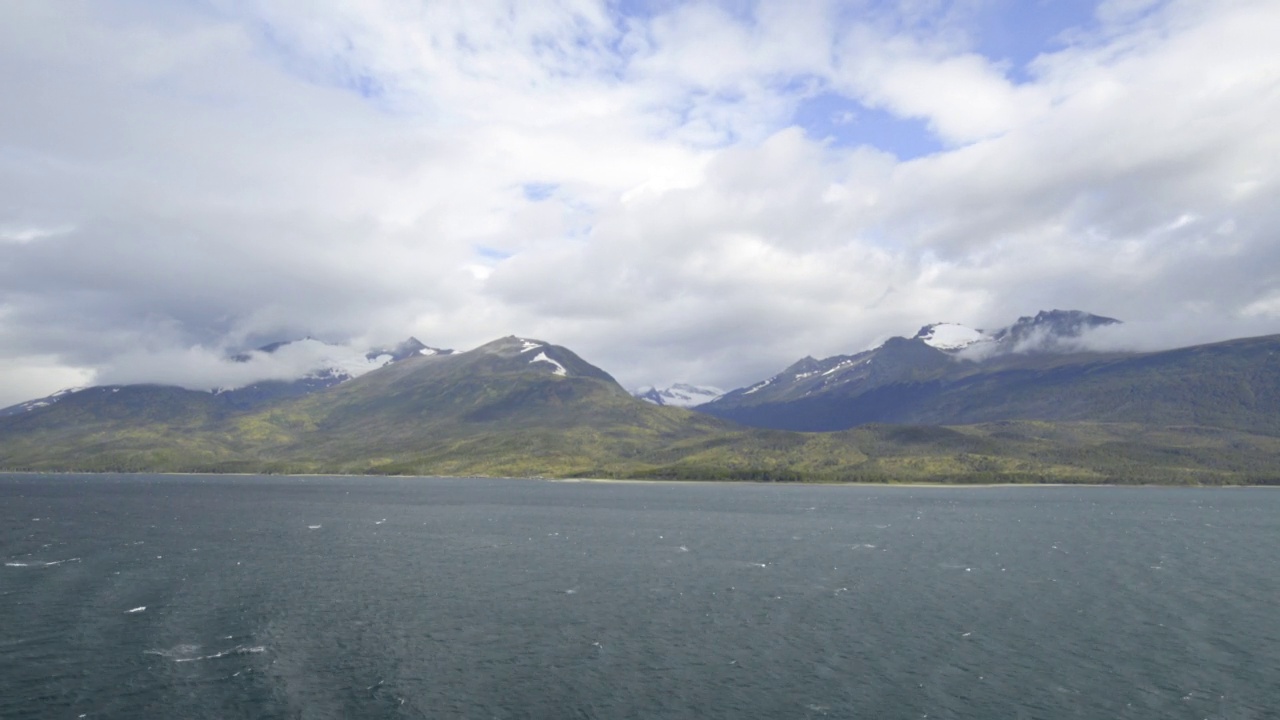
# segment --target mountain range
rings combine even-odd
[[[0,470],[358,473],[847,481],[1268,483],[1280,476],[1280,335],[1150,353],[1092,352],[1084,342],[1092,331],[1119,321],[1076,311],[1049,311],[988,333],[942,322],[863,352],[822,359],[804,358],[774,376],[688,409],[674,407],[718,392],[680,385],[642,400],[623,389],[610,375],[562,346],[512,335],[462,353],[431,349],[414,339],[389,350],[363,352],[363,363],[319,365],[294,378],[211,392],[155,385],[97,387],[71,391],[10,408],[0,419]],[[253,350],[233,362],[253,362],[306,349],[283,344]]]
[[[700,386],[683,383],[677,383],[661,390],[655,387],[642,388],[633,392],[634,396],[651,404],[680,407],[693,407],[711,402],[724,395],[725,391],[712,386]]]
[[[247,409],[285,398],[298,397],[329,388],[389,364],[415,356],[452,355],[453,350],[429,347],[412,336],[394,346],[357,350],[344,345],[329,343],[310,337],[274,342],[255,349],[232,354],[226,359],[269,378],[231,387],[211,387],[209,391],[234,408]],[[69,394],[86,388],[68,388],[48,396],[0,409],[0,417],[18,414],[54,404]]]
[[[860,353],[817,359],[807,356],[771,377],[699,406],[699,410],[749,425],[801,431],[833,431],[873,422],[924,424],[956,424],[1005,419],[1090,419],[1090,413],[1106,412],[1095,402],[1078,417],[1057,408],[1026,407],[1034,396],[1033,388],[1060,388],[1071,368],[1117,357],[1087,351],[1082,343],[1087,332],[1120,323],[1116,320],[1079,311],[1052,310],[1019,319],[1011,326],[987,332],[951,323],[927,324],[911,338],[895,337],[874,348]]]

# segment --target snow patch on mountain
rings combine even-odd
[[[40,408],[49,406],[57,402],[67,395],[86,389],[85,387],[81,386],[62,389],[48,396],[28,401],[15,405],[6,408],[0,409],[0,417],[19,414],[39,409]]]
[[[822,373],[824,377],[832,374],[856,364],[857,361],[852,359],[840,360],[836,365],[835,365]]]
[[[547,356],[546,352],[541,352],[530,360],[530,364],[541,362],[549,363],[554,366],[553,373],[559,376],[567,376],[567,370],[561,363]]]
[[[925,344],[940,350],[948,351],[959,350],[990,339],[980,330],[973,329],[959,324],[951,323],[935,323],[925,326],[915,335],[915,339],[922,340]]]
[[[681,383],[677,383],[664,389],[653,387],[642,388],[631,393],[636,397],[647,402],[658,405],[680,407],[691,407],[713,401],[725,394],[722,389],[711,386],[703,386]]]

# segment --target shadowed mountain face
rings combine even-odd
[[[1089,330],[1120,322],[1080,311],[1052,310],[1019,319],[1014,325],[989,333],[950,323],[927,324],[912,338],[893,337],[877,348],[852,355],[841,355],[818,360],[808,356],[767,380],[730,392],[697,408],[702,411],[752,425],[801,430],[832,430],[886,419],[889,408],[872,407],[878,402],[893,407],[915,392],[914,385],[962,377],[1006,362],[1018,363],[1033,355],[1060,355],[1078,351],[1079,337]],[[880,393],[875,401],[869,394],[890,386],[899,388],[896,393]],[[868,396],[859,408],[848,407],[850,399]],[[804,409],[794,413],[785,406],[798,402]]]
[[[1008,349],[1023,352],[1052,352],[1070,349],[1070,341],[1093,329],[1110,325],[1121,324],[1119,320],[1074,310],[1040,311],[1035,317],[1021,317],[1012,325],[992,333],[992,339],[1005,345]]]
[[[926,347],[917,340],[886,343],[884,347],[836,362],[839,372],[818,368],[796,374],[789,369],[771,383],[779,388],[756,400],[748,388],[697,409],[752,426],[809,431],[834,431],[868,423],[955,425],[1010,420],[1131,422],[1159,425],[1192,424],[1280,434],[1280,336],[1268,336],[1163,352],[1134,354],[1050,353],[1006,354],[979,361],[956,358]],[[903,343],[917,343],[909,354],[892,348]],[[875,364],[889,364],[890,368],[875,374]]]

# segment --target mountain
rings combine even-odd
[[[278,399],[303,396],[350,380],[377,368],[417,356],[449,355],[452,350],[429,347],[413,336],[390,348],[375,348],[362,352],[346,346],[330,344],[309,337],[300,340],[277,342],[258,348],[256,352],[239,353],[231,358],[237,362],[251,362],[261,359],[269,362],[276,357],[289,355],[292,366],[303,368],[299,376],[283,379],[269,379],[234,388],[220,388],[214,391],[234,406],[245,408],[255,407]]]
[[[0,419],[0,470],[474,475],[867,482],[1280,483],[1280,335],[1145,354],[1007,353],[979,361],[965,358],[965,348],[942,350],[916,338],[895,338],[877,349],[831,362],[805,358],[774,383],[762,384],[755,395],[848,375],[845,385],[865,390],[850,397],[802,395],[764,409],[793,411],[792,418],[857,419],[850,429],[821,433],[745,427],[708,414],[648,403],[630,395],[606,372],[561,345],[508,336],[469,351],[450,354],[413,354],[333,386],[244,408],[218,394],[157,385],[95,387],[65,394],[59,401]]]
[[[697,386],[689,384],[678,383],[664,389],[659,389],[655,387],[642,388],[633,392],[634,396],[651,404],[679,407],[691,407],[712,401],[722,396],[725,392],[718,388],[710,386]]]
[[[1051,311],[1028,318],[959,347],[947,342],[947,349],[931,346],[928,326],[911,339],[895,338],[868,352],[818,361],[808,357],[766,381],[733,392],[697,410],[752,426],[804,431],[836,431],[868,423],[955,425],[1015,420],[1132,422],[1153,425],[1199,425],[1280,434],[1280,336],[1240,340],[1155,353],[1102,353],[1082,351],[1077,341],[1086,330],[1116,323],[1113,319],[1075,312]]]
[[[275,342],[250,351],[238,353],[229,357],[233,362],[246,364],[261,363],[266,365],[283,364],[290,368],[294,376],[287,380],[325,380],[331,385],[356,377],[379,367],[417,355],[449,354],[454,351],[428,347],[413,336],[390,348],[381,347],[362,351],[349,346],[329,343],[310,337],[300,339]]]
[[[922,337],[910,338],[891,338],[877,348],[852,355],[835,356],[820,360],[810,357],[803,358],[776,375],[747,387],[734,390],[712,402],[699,406],[697,410],[749,425],[806,431],[841,429],[861,423],[847,421],[837,412],[825,411],[816,415],[810,410],[816,401],[840,407],[848,401],[885,386],[913,385],[946,377],[972,365],[971,361],[959,359],[945,351],[927,344]],[[789,410],[796,403],[804,403],[806,411],[798,415]]]
[[[413,356],[421,355],[428,356],[453,354],[454,350],[429,347],[416,338],[412,336],[392,348],[374,348],[365,353],[365,358],[370,361],[378,362],[382,365],[403,360]]]
[[[680,409],[655,406],[635,399],[608,374],[561,345],[509,336],[464,353],[409,356],[345,382],[299,397],[279,399],[254,408],[239,408],[215,394],[161,386],[94,388],[67,395],[61,402],[0,420],[0,467],[36,469],[339,472],[470,474],[629,474],[664,465],[694,451],[701,440],[721,442],[731,427],[722,421]]]
[[[812,418],[809,423],[771,422],[769,407],[809,398],[843,401],[889,385],[913,384],[970,374],[981,364],[1004,358],[1040,353],[1066,352],[1088,330],[1120,322],[1083,312],[1054,310],[1020,318],[1012,325],[989,333],[954,323],[937,323],[924,326],[911,338],[893,337],[870,351],[821,359],[805,357],[774,376],[750,386],[732,391],[699,409],[748,424],[806,430],[834,429],[856,425],[834,425],[821,418]]]
[[[935,323],[922,327],[913,338],[944,352],[953,352],[980,349],[984,355],[995,354],[1042,352],[1047,353],[1062,353],[1080,349],[1079,340],[1086,332],[1109,325],[1122,324],[1119,320],[1075,310],[1052,310],[1039,312],[1034,316],[1023,316],[1010,326],[987,332],[953,323]]]
[[[1074,310],[1040,311],[1035,317],[1020,317],[1013,325],[999,330],[991,335],[992,340],[1001,345],[1004,352],[1022,352],[1062,353],[1080,349],[1077,340],[1088,331],[1111,325],[1122,324],[1119,320]]]
[[[234,408],[247,409],[282,399],[303,396],[347,381],[380,367],[412,357],[452,354],[452,350],[433,348],[412,337],[390,348],[375,348],[364,351],[307,337],[300,339],[274,342],[249,351],[240,352],[229,356],[228,361],[238,364],[260,366],[259,374],[270,378],[235,386],[214,388],[209,391]],[[85,388],[68,388],[45,397],[0,409],[0,417],[19,414],[59,402],[68,395]]]
[[[4,408],[0,408],[0,417],[20,414],[31,411],[54,404],[67,395],[85,389],[82,387],[73,387],[60,390],[48,396],[23,402]]]

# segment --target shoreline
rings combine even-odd
[[[1258,484],[1211,484],[1111,483],[1029,483],[1025,482],[993,483],[952,483],[932,481],[851,482],[775,482],[744,480],[705,480],[695,479],[681,480],[661,478],[604,478],[582,477],[558,478],[538,476],[421,475],[349,474],[329,473],[167,472],[128,471],[130,472],[0,470],[0,477],[24,475],[79,476],[108,476],[225,477],[371,479],[400,479],[501,480],[534,481],[563,484],[636,484],[689,485],[717,485],[795,487],[927,488],[954,489],[1041,488],[1163,488],[1216,489],[1280,488],[1276,485]]]

